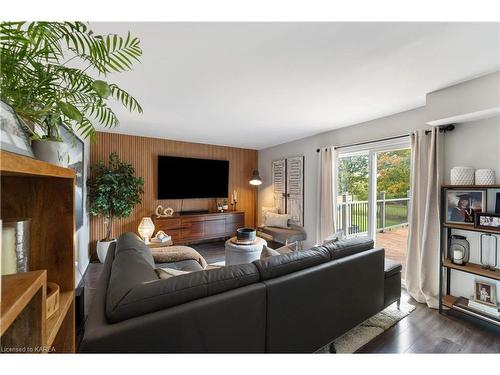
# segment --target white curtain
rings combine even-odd
[[[335,178],[337,156],[334,147],[324,147],[319,149],[318,156],[318,194],[317,196],[316,243],[321,244],[326,237],[335,233],[336,229],[336,176]]]
[[[438,308],[439,282],[440,216],[440,188],[442,181],[442,140],[438,129],[433,129],[430,134],[425,134],[425,131],[418,131],[411,135],[412,168],[411,177],[411,189],[408,248],[405,279],[408,292],[416,300],[421,303],[425,303],[432,308]]]

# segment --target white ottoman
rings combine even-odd
[[[255,260],[260,259],[260,256],[263,246],[268,244],[263,238],[257,237],[254,243],[249,245],[240,245],[233,243],[231,238],[225,242],[225,266],[231,265],[250,263]]]

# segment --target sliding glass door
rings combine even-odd
[[[377,246],[385,248],[387,257],[399,261],[404,265],[407,251],[408,219],[408,214],[410,187],[410,157],[409,138],[400,138],[395,140],[376,142],[365,145],[339,149],[338,157],[337,206],[337,225],[348,237],[357,236],[367,236],[373,239]]]

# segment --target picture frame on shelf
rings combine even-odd
[[[496,199],[495,212],[496,214],[500,214],[500,192],[497,192],[496,195]]]
[[[488,229],[498,231],[500,234],[500,214],[494,213],[489,213],[485,212],[487,213],[476,213],[475,216],[475,227],[478,228]]]
[[[482,281],[476,280],[475,283],[473,300],[480,303],[488,306],[497,307],[496,286],[495,284],[490,283]]]
[[[478,214],[486,211],[487,199],[487,189],[451,189],[449,188],[445,190],[445,223],[454,224],[464,224],[473,226],[475,222],[474,217]]]
[[[31,147],[29,127],[15,112],[11,106],[0,100],[0,114],[1,148],[2,150],[29,157],[34,159],[34,155]]]

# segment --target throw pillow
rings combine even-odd
[[[285,254],[290,253],[296,250],[297,245],[298,244],[294,243],[292,244],[286,245],[276,249],[269,248],[268,246],[264,245],[263,246],[260,257],[261,260],[274,256],[282,255]]]
[[[156,268],[155,271],[158,276],[159,279],[166,279],[177,276],[185,274],[190,273],[190,271],[174,270],[176,269],[166,268]]]
[[[262,222],[266,221],[265,220],[265,217],[268,212],[274,213],[278,214],[279,213],[279,209],[276,207],[267,206],[263,206],[261,210],[262,218]]]
[[[323,245],[331,242],[335,242],[341,239],[343,239],[343,231],[341,230],[325,238],[323,242]]]
[[[270,212],[267,212],[265,216],[265,220],[264,225],[267,226],[283,228],[288,228],[288,222],[291,218],[291,215],[283,214],[278,214]]]

